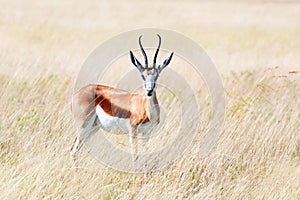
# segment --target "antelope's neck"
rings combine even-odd
[[[146,105],[145,103],[146,109],[145,107],[147,114],[147,115],[150,121],[159,121],[159,113],[160,115],[159,105],[156,97],[156,93],[155,91],[151,97],[147,97],[146,95]]]

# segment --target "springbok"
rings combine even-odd
[[[152,66],[148,66],[148,61],[146,53],[141,42],[142,34],[139,38],[139,45],[145,61],[144,67],[130,50],[130,58],[132,63],[139,71],[143,81],[144,94],[135,94],[127,92],[127,91],[102,85],[90,84],[80,89],[77,93],[72,96],[71,109],[75,118],[75,122],[77,126],[77,135],[71,149],[71,155],[75,163],[77,153],[81,148],[86,140],[89,136],[92,127],[97,126],[107,131],[110,131],[115,128],[121,128],[129,134],[129,139],[132,152],[134,147],[136,153],[137,150],[137,133],[140,128],[150,129],[157,125],[160,121],[160,111],[158,101],[156,95],[156,82],[161,72],[170,62],[174,52],[160,65],[156,66],[156,61],[161,43],[161,37],[157,34],[159,41],[157,49],[155,53]],[[131,153],[134,163],[134,152]]]

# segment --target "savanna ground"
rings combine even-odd
[[[18,1],[1,1],[0,12],[0,150],[0,199],[300,199],[300,38],[300,3],[296,1],[220,1],[125,1],[34,1],[30,0]],[[193,145],[182,158],[160,171],[145,176],[122,173],[105,167],[97,162],[84,149],[80,154],[81,159],[78,170],[73,168],[69,158],[69,150],[74,138],[75,130],[69,104],[75,79],[82,63],[92,49],[102,42],[114,35],[132,28],[157,27],[175,30],[187,35],[203,46],[214,60],[222,77],[226,93],[226,113],[224,128],[214,149],[208,157],[200,159],[196,139]],[[208,96],[203,94],[204,102]],[[200,97],[202,91],[199,87]]]

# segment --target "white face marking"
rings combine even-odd
[[[146,95],[150,97],[154,92],[156,88],[156,81],[158,77],[158,74],[156,69],[152,69],[148,70],[144,70],[144,71],[141,75],[143,79],[144,90]]]

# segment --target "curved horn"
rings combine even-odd
[[[161,42],[161,37],[158,33],[157,35],[159,39],[159,42],[155,55],[154,54],[153,67],[157,66],[156,65],[156,61],[158,53],[160,48]]]
[[[139,38],[139,42],[140,48],[144,57],[145,61],[145,68],[148,68],[148,61],[147,56],[141,42],[142,34]]]

